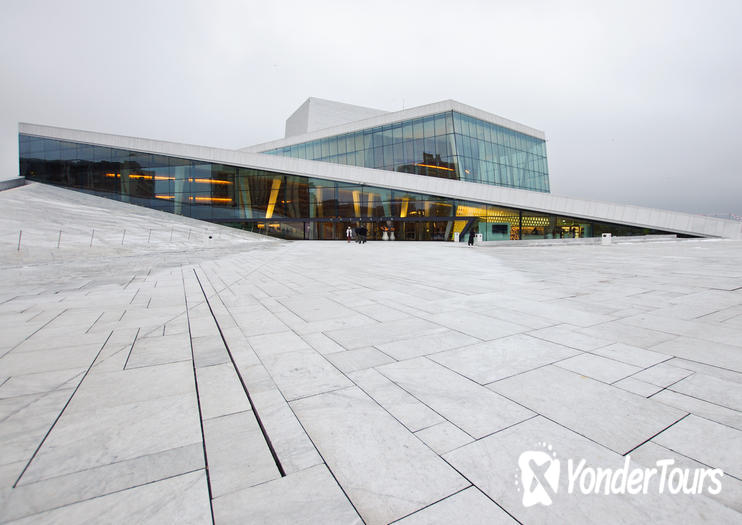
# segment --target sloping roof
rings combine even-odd
[[[742,222],[672,211],[561,196],[553,194],[376,169],[351,166],[264,154],[114,135],[31,124],[19,123],[19,132],[31,135],[186,158],[196,160],[277,172],[285,174],[320,178],[471,201],[590,220],[641,227],[692,235],[742,239]]]

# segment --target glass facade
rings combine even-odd
[[[172,213],[210,221],[290,239],[343,239],[346,226],[366,225],[370,239],[420,240],[450,241],[458,233],[464,236],[473,228],[483,235],[483,240],[493,240],[600,236],[604,231],[619,235],[640,235],[665,232],[588,221],[398,190],[298,176],[161,155],[20,134],[19,139],[21,175],[30,180],[62,186]]]
[[[546,145],[544,140],[453,111],[442,113],[270,150],[263,152],[269,154],[410,173],[545,192],[549,192],[549,184]]]

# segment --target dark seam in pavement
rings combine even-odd
[[[195,357],[193,349],[190,321],[188,302],[184,275],[181,266],[181,273],[183,288],[186,314],[189,338],[189,343],[191,350],[191,359],[195,390],[199,415],[199,422],[202,439],[202,446],[204,458],[204,468],[206,477],[212,525],[215,523],[213,507],[213,496],[210,478],[210,474],[207,454],[202,412],[195,363]]]
[[[226,350],[229,356],[232,365],[239,379],[243,389],[249,402],[258,424],[278,470],[282,478],[286,476],[285,472],[277,455],[255,405],[248,390],[245,382],[236,364],[231,351],[222,331],[221,327],[214,313],[205,291],[196,271],[195,268],[193,270],[213,319],[216,325]]]
[[[100,355],[103,349],[114,332],[112,330],[106,340],[101,347],[80,381],[74,390],[50,427],[33,453],[30,459],[12,486],[15,489],[20,480],[27,470],[31,463],[35,458],[41,448],[66,409],[89,372]]]

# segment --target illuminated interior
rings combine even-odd
[[[21,134],[19,138],[21,174],[31,180],[57,185],[160,210],[224,224],[290,239],[344,239],[346,226],[357,227],[363,225],[369,230],[369,240],[382,239],[384,233],[395,232],[395,240],[452,241],[458,232],[463,240],[472,228],[482,235],[484,241],[596,237],[604,233],[619,235],[639,235],[665,232],[540,213],[394,189],[347,183],[160,155],[156,156],[102,146],[80,145],[71,142]],[[447,168],[437,158],[414,167],[424,170]]]

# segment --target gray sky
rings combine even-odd
[[[229,148],[235,148],[283,137],[284,121],[309,95],[392,111],[451,98],[546,131],[552,193],[702,213],[742,213],[741,127],[742,117],[742,1],[520,1],[294,1],[66,1],[2,0],[0,11],[0,180],[17,174],[17,125],[19,121]]]

